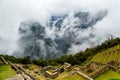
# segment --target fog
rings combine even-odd
[[[21,22],[31,20],[39,22],[42,25],[46,27],[47,24],[50,20],[51,16],[70,15],[69,18],[68,22],[70,22],[73,27],[75,25],[71,23],[76,19],[72,18],[72,14],[75,12],[83,11],[82,12],[86,11],[90,13],[93,17],[101,15],[103,13],[101,13],[98,11],[102,11],[106,10],[107,11],[107,15],[101,20],[96,23],[97,24],[92,25],[92,29],[90,28],[81,32],[78,33],[80,34],[78,37],[86,36],[91,33],[95,35],[95,37],[86,41],[82,41],[84,42],[80,45],[71,44],[71,46],[68,51],[68,53],[75,53],[81,50],[85,50],[88,47],[92,47],[98,44],[99,44],[109,37],[111,35],[115,36],[119,36],[120,22],[120,1],[118,0],[76,0],[0,0],[0,46],[0,54],[12,54],[14,51],[19,49],[18,40],[20,39],[20,35],[18,31]],[[54,29],[51,30],[46,28],[48,30],[46,36],[50,36],[53,40],[54,38]],[[62,36],[64,32],[64,29],[57,33],[62,34],[58,36]],[[67,17],[65,21],[64,19],[64,24],[62,25],[66,25],[67,24]],[[97,14],[98,12],[99,12],[99,14]],[[40,43],[43,44],[45,43]]]

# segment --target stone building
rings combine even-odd
[[[71,66],[72,68],[71,64],[70,64],[66,62],[63,64],[63,67],[64,71],[67,71],[71,70]]]
[[[87,74],[91,73],[105,65],[105,64],[100,63],[96,62],[90,62],[89,64],[84,67],[80,68],[80,71],[84,73],[88,73]]]

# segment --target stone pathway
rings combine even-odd
[[[81,76],[87,80],[93,80],[93,79],[86,75],[78,71],[77,70],[77,74]]]
[[[20,74],[17,75],[7,79],[5,80],[24,80],[23,76]]]

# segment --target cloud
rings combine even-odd
[[[5,46],[0,46],[0,51],[3,51],[0,53],[7,52],[10,54],[17,48],[17,44],[16,44],[19,38],[18,29],[21,22],[28,20],[35,20],[45,26],[46,26],[46,23],[48,23],[51,16],[53,15],[57,16],[71,13],[72,12],[77,11],[75,12],[82,11],[88,11],[92,14],[94,15],[95,14],[100,10],[106,10],[108,11],[108,15],[102,20],[98,22],[92,27],[94,27],[94,31],[93,31],[96,36],[93,40],[93,42],[100,39],[100,43],[105,40],[107,36],[113,34],[111,35],[117,36],[119,35],[120,23],[120,2],[119,0],[81,0],[0,0],[0,36],[2,39],[1,41],[0,39],[0,44]],[[70,50],[75,48],[80,47],[77,51],[79,50],[83,50],[83,47],[87,48],[89,44],[85,43],[83,45],[79,45],[77,46],[73,45]],[[50,34],[53,34],[52,30],[46,29],[51,32]],[[74,49],[73,51],[75,52]],[[99,15],[101,15],[100,13]],[[47,35],[49,36],[51,35]],[[53,35],[52,37],[54,37]]]

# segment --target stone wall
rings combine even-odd
[[[5,57],[0,56],[0,58],[5,64],[9,64],[8,63],[4,58]]]
[[[106,71],[107,70],[109,70],[109,68],[106,64],[105,66],[103,66],[100,68],[89,74],[88,75],[93,78],[97,77],[98,76],[102,73]]]
[[[89,76],[93,78],[97,77],[99,75],[104,72],[108,70],[110,70],[120,73],[120,62],[115,61],[111,61],[106,64],[104,64],[96,62],[91,62],[87,65],[81,68],[80,67],[80,71],[82,71],[82,72],[87,74]]]
[[[72,68],[71,64],[70,64],[66,62],[63,64],[63,67],[64,71],[67,71],[71,70],[71,66]]]
[[[120,69],[120,62],[115,61],[111,61],[106,64],[113,65],[118,68]]]
[[[45,70],[44,76],[49,78],[56,79],[54,78],[58,77],[58,72],[50,73],[52,72],[46,71]]]
[[[89,64],[84,67],[80,68],[80,72],[81,71],[88,74],[93,72],[97,69],[98,69],[103,66],[106,65],[101,63],[95,62],[90,62]]]

